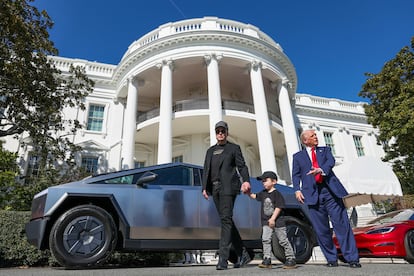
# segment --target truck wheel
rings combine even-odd
[[[304,264],[311,258],[312,254],[313,246],[310,226],[306,224],[294,217],[287,216],[285,217],[286,223],[287,235],[295,253],[296,263],[300,264]],[[275,234],[273,234],[272,239],[272,250],[274,255],[280,262],[285,263],[286,259],[284,249],[280,244]]]
[[[81,205],[68,210],[59,217],[52,227],[49,239],[49,243],[51,252],[61,266],[68,267],[89,267],[103,264],[113,251],[117,242],[117,235],[116,226],[113,219],[108,212],[101,208],[93,205]]]

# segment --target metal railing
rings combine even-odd
[[[172,112],[176,112],[192,110],[209,109],[208,99],[194,99],[192,100],[184,100],[175,102],[172,108]],[[231,110],[240,111],[253,114],[255,113],[254,108],[252,104],[235,101],[224,100],[222,103],[223,110]],[[137,123],[141,123],[147,120],[157,117],[160,113],[159,107],[155,108],[146,112],[138,112],[137,117]],[[281,118],[275,114],[269,112],[269,119],[278,123],[281,124]]]

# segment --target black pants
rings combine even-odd
[[[221,195],[218,187],[213,188],[213,199],[221,221],[221,234],[219,246],[219,256],[220,260],[225,261],[229,260],[230,250],[232,247],[237,255],[237,256],[241,256],[242,252],[243,244],[241,237],[238,230],[235,225],[233,219],[233,209],[236,197],[236,195]]]

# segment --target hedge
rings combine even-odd
[[[12,211],[0,211],[0,267],[32,266],[48,265],[49,263],[50,253],[46,251],[42,252],[27,242],[25,231],[25,224],[30,220],[30,212]]]

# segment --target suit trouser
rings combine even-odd
[[[309,205],[310,216],[317,236],[318,242],[323,253],[328,262],[333,262],[337,261],[337,251],[332,239],[332,235],[329,223],[329,218],[330,220],[334,231],[337,237],[341,250],[346,261],[351,262],[358,262],[359,258],[355,240],[345,207],[341,199],[333,195],[325,184],[318,184],[319,202],[315,205]]]
[[[220,260],[227,261],[229,258],[230,253],[230,249],[233,247],[237,255],[237,256],[241,256],[242,252],[243,244],[241,237],[234,223],[233,218],[233,209],[236,197],[236,195],[221,195],[219,191],[213,189],[213,199],[221,221],[221,234],[219,246],[219,256]]]

